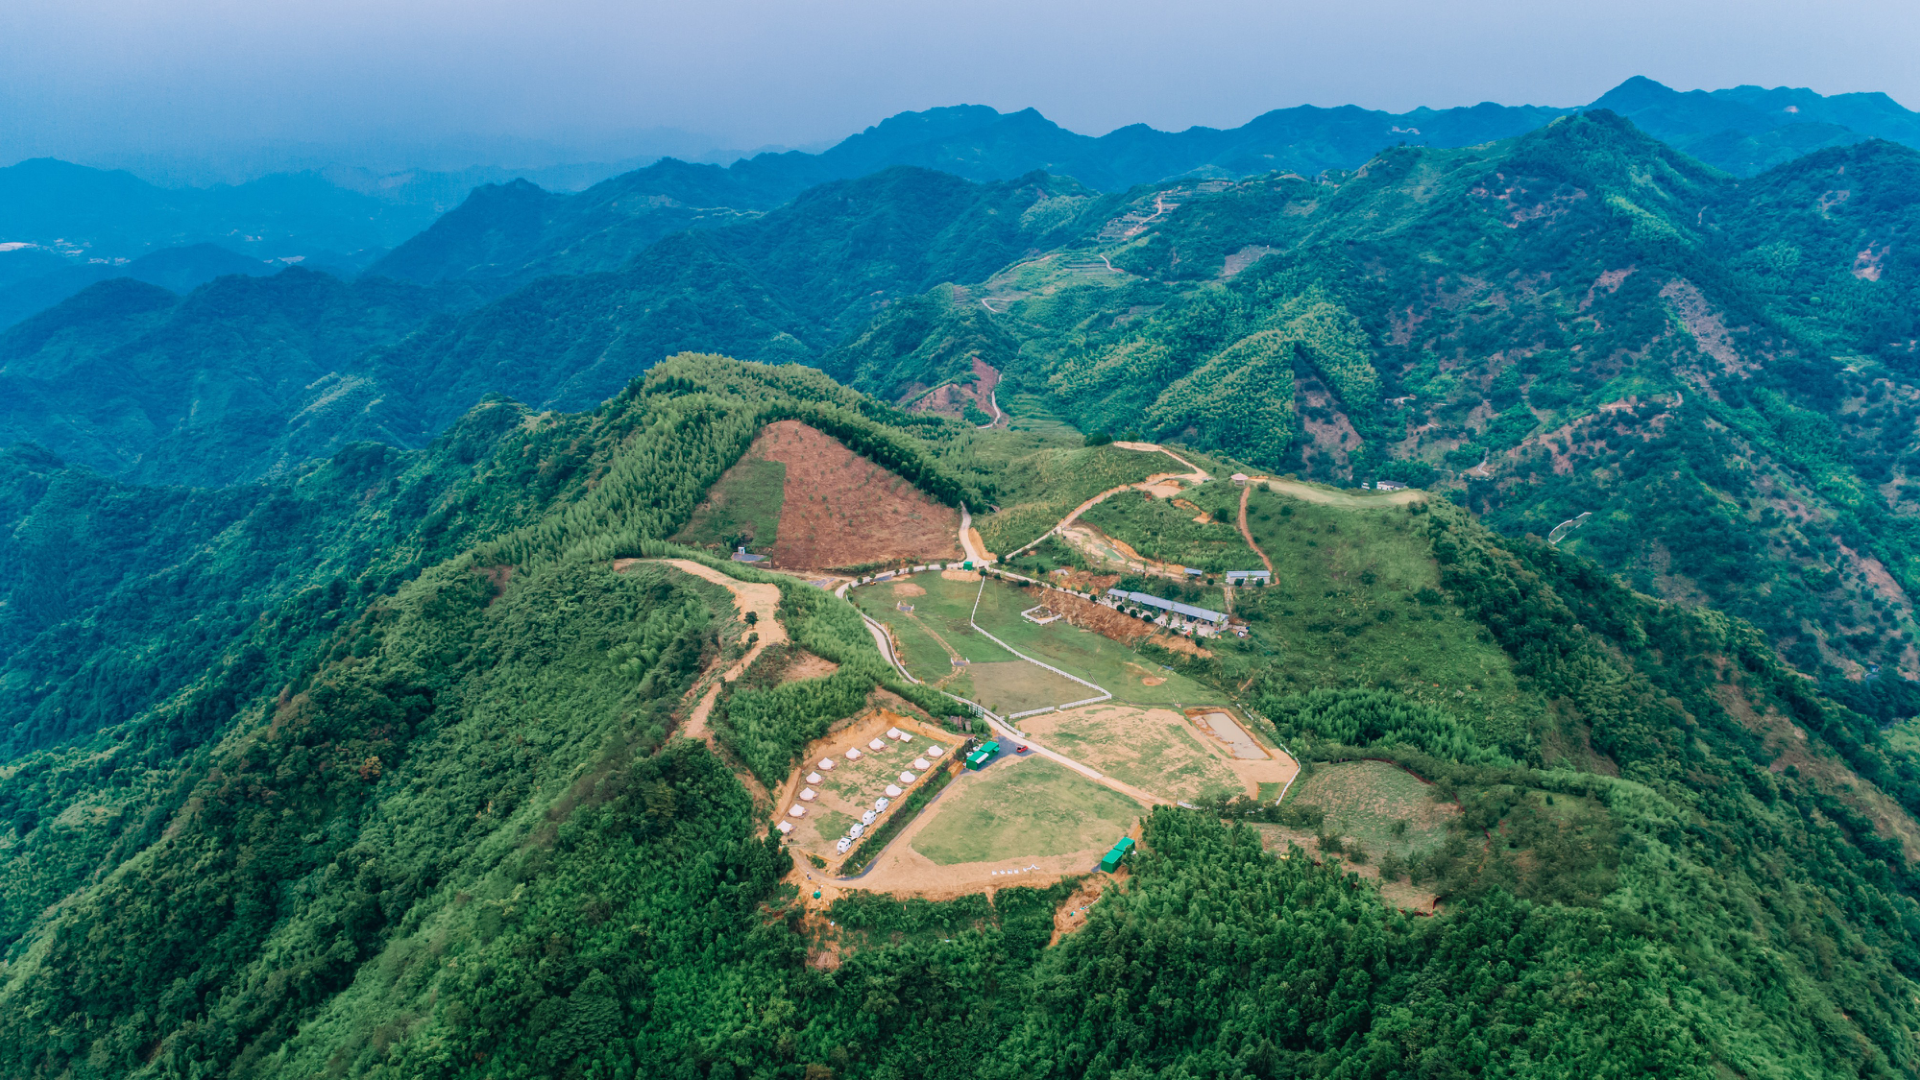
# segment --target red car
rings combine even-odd
[[[1024,744],[1018,744],[1016,748],[1016,752],[1022,754],[1029,752],[1029,747]]]

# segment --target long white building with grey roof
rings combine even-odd
[[[1216,627],[1225,625],[1228,618],[1226,614],[1181,603],[1139,592],[1124,591],[1117,588],[1109,588],[1105,595],[1116,604],[1130,603],[1156,609],[1194,621],[1206,623]]]

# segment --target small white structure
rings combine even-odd
[[[806,812],[805,808],[797,804],[789,807],[788,816],[794,818],[799,818],[804,816]]]
[[[821,772],[833,770],[836,766],[836,763],[833,758],[829,757],[822,759],[818,764],[818,768]]]
[[[884,789],[887,797],[892,798],[898,797],[903,793],[901,788],[895,785],[890,784]]]
[[[837,841],[836,848],[838,852],[843,854],[848,851],[852,842],[851,838],[843,837]]]
[[[871,825],[878,815],[877,811],[871,810],[863,812],[862,819],[862,825]]]
[[[925,753],[927,757],[937,757],[944,753],[943,748],[936,744],[927,746]]]
[[[875,799],[874,807],[876,811],[884,811],[890,804],[890,799],[884,797]]]
[[[810,802],[817,798],[817,793],[814,788],[809,787],[804,789],[798,794],[801,800]]]
[[[873,751],[880,751],[886,749],[886,744],[882,739],[876,738],[869,742],[869,749]]]
[[[865,832],[865,825],[862,823],[857,823],[850,827],[847,836],[851,839],[857,839]]]
[[[1250,479],[1248,475],[1243,473],[1236,473],[1231,476],[1231,481],[1234,485],[1244,487],[1248,483]]]
[[[823,782],[823,776],[818,772],[808,773],[805,779],[808,784],[818,784]]]
[[[790,834],[794,828],[792,822],[782,821],[776,824],[778,829],[783,835]]]
[[[903,743],[903,744],[912,741],[912,734],[904,731],[897,736],[899,741]]]
[[[915,778],[915,774],[909,771],[903,771],[899,776],[900,783],[905,784],[910,784],[914,782]]]
[[[897,728],[889,728],[886,734],[886,738],[898,740],[903,737],[902,731]]]
[[[931,766],[929,762],[923,758],[918,758],[912,763],[912,767],[917,770],[924,771],[928,770]]]
[[[856,761],[862,756],[861,752],[857,748],[846,751],[845,757],[849,762]]]

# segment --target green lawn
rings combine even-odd
[[[1218,700],[1221,695],[1136,653],[1110,638],[1071,626],[1063,620],[1040,626],[1020,617],[1019,612],[1040,603],[1011,583],[990,580],[981,596],[977,618],[979,625],[1024,653],[1098,685],[1113,694],[1117,700],[1135,704],[1197,704]],[[1143,680],[1149,677],[1165,679],[1160,685],[1147,686]],[[1090,690],[1079,697],[1094,696]]]
[[[1042,757],[998,764],[983,773],[961,779],[932,809],[936,816],[912,839],[912,848],[940,865],[1062,855],[1115,842],[1130,829],[1142,811],[1133,800]]]
[[[729,549],[744,543],[751,552],[771,549],[777,538],[778,523],[784,500],[785,463],[760,458],[750,454],[728,470],[709,492],[687,523],[673,539],[677,542],[694,546],[720,546]]]
[[[904,582],[925,592],[920,595],[905,595],[888,581],[851,590],[848,597],[866,614],[891,628],[902,652],[902,661],[914,676],[928,682],[941,682],[954,674],[949,648],[971,662],[988,663],[1018,659],[973,630],[968,620],[979,586],[978,582],[950,581],[930,572],[910,576]],[[914,606],[910,614],[897,609],[900,602]],[[948,684],[946,688],[969,697],[965,691]]]

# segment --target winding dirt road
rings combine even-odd
[[[741,641],[756,633],[758,638],[745,654],[715,680],[696,705],[680,733],[715,745],[708,724],[712,709],[724,685],[735,681],[767,647],[788,642],[787,632],[776,616],[780,595],[778,586],[740,581],[712,568],[690,560],[668,559],[665,564],[728,589],[743,617],[750,612],[757,615],[757,622],[742,634]],[[617,571],[636,560],[620,560],[614,565]]]

